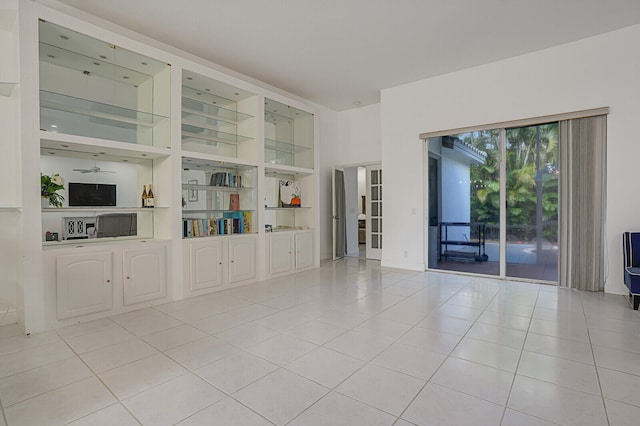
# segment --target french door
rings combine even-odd
[[[368,201],[368,210],[366,214],[367,220],[366,251],[366,258],[369,259],[381,260],[383,244],[382,219],[383,210],[382,207],[382,169],[380,165],[366,166],[366,186],[367,190],[366,197]]]

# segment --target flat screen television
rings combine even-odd
[[[85,207],[108,206],[116,206],[116,185],[114,184],[77,183],[70,183],[68,185],[68,196],[69,206]]]

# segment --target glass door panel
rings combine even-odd
[[[382,239],[382,171],[380,166],[369,166],[367,169],[367,197],[369,201],[369,210],[366,214],[369,221],[366,250],[366,258],[380,260],[381,258],[383,244]]]
[[[428,139],[428,146],[430,158],[428,179],[429,195],[429,232],[428,245],[429,257],[428,261],[429,269],[440,269],[489,275],[500,275],[500,130],[494,129],[433,138]]]
[[[557,282],[558,272],[558,122],[539,125],[506,129],[506,276]]]

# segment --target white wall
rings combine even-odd
[[[338,113],[327,109],[321,110],[320,147],[320,198],[321,202],[320,219],[321,259],[330,259],[332,255],[332,235],[331,210],[332,206],[331,181],[332,166],[348,166],[381,162],[380,111],[380,104],[375,104]]]
[[[631,27],[549,49],[385,90],[381,94],[382,157],[385,174],[385,249],[383,253],[383,265],[424,269],[423,229],[426,215],[426,202],[423,187],[424,166],[423,143],[417,136],[423,132],[451,129],[608,106],[611,110],[608,119],[607,225],[608,271],[606,292],[624,293],[621,270],[621,231],[640,229],[640,200],[627,184],[640,156],[640,144],[635,143],[640,106],[640,49],[640,25]],[[417,208],[423,214],[411,215],[411,208]],[[401,255],[408,250],[408,260]],[[411,187],[405,182],[417,182]]]

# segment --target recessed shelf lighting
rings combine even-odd
[[[97,66],[100,66],[101,65],[100,62],[94,61],[93,64]]]
[[[100,58],[104,60],[108,59],[106,58],[108,57],[104,55],[100,55]]]
[[[49,152],[50,155],[54,155],[57,153],[53,152]]]
[[[69,40],[69,37],[65,35],[59,35],[60,38],[64,40]]]
[[[141,154],[142,157],[146,157],[148,155],[146,154]]]
[[[55,56],[51,54],[48,54],[47,57],[53,59],[55,58]]]
[[[57,128],[58,126],[54,124],[53,124],[49,127],[53,128]]]
[[[124,159],[123,158],[122,162],[127,162],[130,160]]]
[[[99,157],[99,154],[93,154],[94,157]]]
[[[128,76],[123,76],[122,78],[126,80],[130,79],[129,78]]]
[[[193,79],[194,78],[190,77],[185,78],[190,81],[193,80]]]
[[[68,146],[70,145],[62,144],[61,147],[66,148],[70,147]]]
[[[146,66],[149,64],[146,62],[141,62],[141,65]]]

